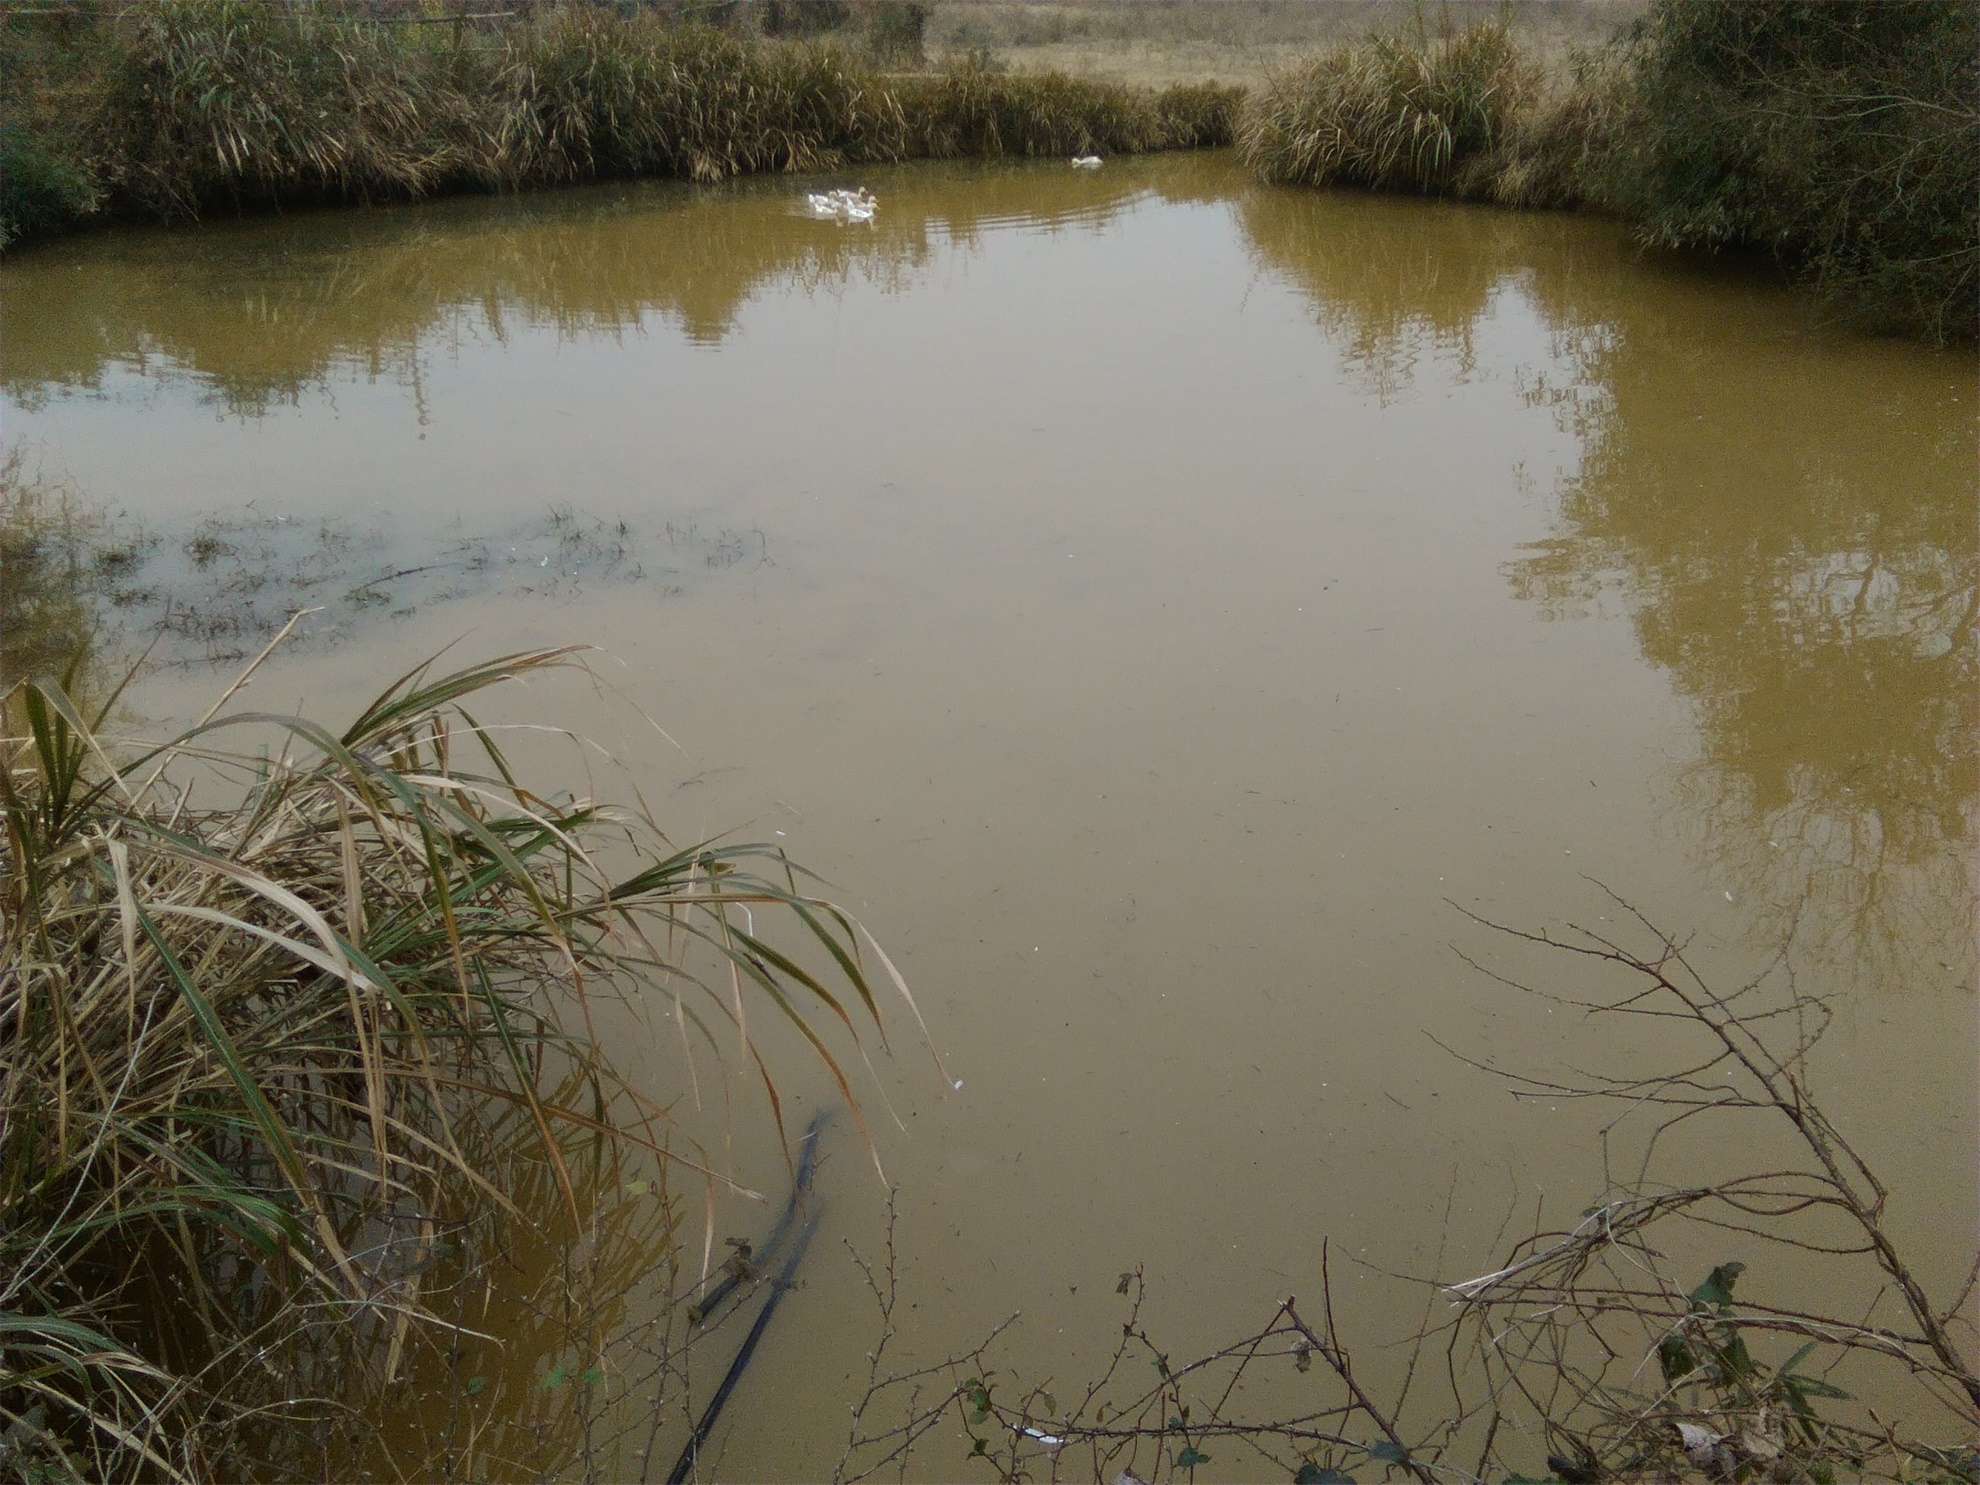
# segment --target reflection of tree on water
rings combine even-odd
[[[417,386],[422,351],[455,336],[505,336],[518,327],[547,326],[568,337],[636,331],[656,314],[674,321],[691,340],[713,344],[726,336],[749,296],[774,283],[816,292],[863,280],[891,290],[923,269],[940,242],[969,243],[990,225],[1013,221],[1048,227],[1103,222],[1146,193],[1151,180],[1129,169],[1103,173],[993,165],[890,171],[876,223],[849,226],[797,214],[802,184],[786,179],[697,188],[666,184],[542,194],[514,201],[456,200],[411,209],[322,213],[177,233],[153,231],[73,245],[10,265],[0,315],[7,354],[0,387],[27,406],[59,388],[97,388],[108,365],[190,372],[209,385],[230,410],[254,415],[330,380],[386,376]],[[1186,194],[1199,183],[1201,165],[1163,165],[1156,178]],[[77,257],[95,258],[86,274],[74,272]]]
[[[1345,193],[1253,191],[1240,215],[1261,258],[1311,296],[1322,325],[1379,397],[1398,393],[1427,354],[1441,354],[1466,376],[1497,295],[1517,290],[1551,328],[1550,353],[1519,373],[1529,403],[1551,407],[1583,440],[1580,471],[1561,488],[1557,532],[1511,564],[1514,591],[1556,616],[1617,599],[1632,613],[1641,649],[1697,707],[1703,756],[1681,781],[1686,813],[1700,824],[1717,874],[1759,911],[1762,934],[1788,932],[1881,978],[1928,984],[1970,975],[1972,882],[1967,863],[1980,787],[1980,674],[1975,642],[1980,543],[1973,521],[1973,438],[1966,363],[1909,348],[1808,338],[1790,303],[1740,280],[1629,260],[1600,224],[1435,205],[1409,210]]]
[[[1612,584],[1632,610],[1642,650],[1698,705],[1704,754],[1683,785],[1722,865],[1771,911],[1768,927],[1786,931],[1797,920],[1828,948],[1866,956],[1907,981],[1963,972],[1972,891],[1966,864],[1980,770],[1975,635],[1980,559],[1972,518],[1970,413],[1944,387],[1963,380],[1949,362],[1935,379],[1903,352],[1867,350],[1871,365],[1809,349],[1774,362],[1734,335],[1707,343],[1641,317],[1589,368],[1605,382],[1609,400],[1577,477],[1561,491],[1559,534],[1513,564],[1515,590],[1555,611]],[[1879,353],[1896,375],[1877,376]]]
[[[1370,391],[1385,402],[1406,390],[1419,363],[1442,354],[1467,378],[1477,369],[1476,333],[1498,293],[1521,284],[1541,254],[1559,271],[1571,272],[1581,256],[1614,256],[1604,228],[1564,217],[1535,217],[1448,203],[1411,203],[1350,191],[1255,188],[1240,197],[1238,216],[1261,264],[1286,277],[1308,297],[1320,324]]]

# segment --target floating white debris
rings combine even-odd
[[[1103,163],[1103,158],[1095,154],[1085,154],[1072,157],[1071,163],[1075,168],[1088,169],[1099,168]]]
[[[1685,1422],[1676,1422],[1675,1426],[1688,1459],[1695,1467],[1717,1473],[1732,1463],[1727,1449],[1725,1436],[1701,1425]]]
[[[817,218],[853,222],[868,222],[873,221],[878,202],[865,187],[850,190],[841,188],[829,191],[806,193],[805,204],[808,213]]]
[[[1034,1426],[1014,1426],[1014,1431],[1035,1441],[1049,1449],[1056,1449],[1063,1446],[1068,1442],[1066,1438],[1050,1434]]]

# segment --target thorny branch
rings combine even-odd
[[[882,1461],[904,1471],[908,1449],[949,1409],[1000,1481],[1088,1478],[1118,1485],[1237,1469],[1223,1451],[1240,1446],[1298,1481],[1342,1481],[1344,1467],[1404,1475],[1425,1485],[1468,1485],[1531,1470],[1540,1453],[1554,1477],[1583,1485],[1610,1479],[1814,1480],[1844,1473],[1954,1482],[1980,1478],[1980,1450],[1908,1438],[1866,1406],[1834,1411],[1850,1394],[1836,1384],[1882,1365],[1917,1387],[1916,1422],[1929,1425],[1934,1403],[1970,1437],[1980,1421],[1980,1380],[1952,1331],[1980,1281],[1980,1258],[1957,1292],[1935,1304],[1887,1225],[1889,1189],[1821,1108],[1808,1083],[1807,1058],[1829,1021],[1828,1007],[1799,987],[1783,962],[1726,993],[1713,989],[1680,942],[1616,899],[1651,942],[1644,952],[1583,929],[1568,938],[1473,920],[1523,943],[1623,971],[1630,983],[1606,998],[1565,1001],[1594,1014],[1642,1017],[1702,1035],[1706,1048],[1656,1075],[1621,1077],[1585,1072],[1543,1077],[1462,1059],[1508,1082],[1516,1096],[1616,1100],[1625,1111],[1602,1132],[1606,1170],[1610,1137],[1634,1111],[1653,1114],[1632,1170],[1565,1231],[1532,1231],[1491,1273],[1434,1287],[1454,1308],[1408,1337],[1404,1385],[1381,1399],[1357,1375],[1333,1313],[1328,1247],[1322,1243],[1320,1318],[1311,1324],[1290,1297],[1252,1334],[1179,1364],[1149,1336],[1140,1269],[1121,1275],[1129,1312],[1110,1359],[1068,1410],[1047,1389],[998,1378],[984,1363],[989,1343],[941,1366],[886,1379],[881,1356],[894,1333],[892,1240],[883,1280],[866,1271],[881,1308],[882,1332],[852,1436],[886,1450]],[[1753,1115],[1777,1118],[1796,1133],[1808,1163],[1676,1187],[1651,1180],[1652,1153],[1680,1122]],[[1653,1238],[1674,1223],[1743,1237],[1837,1267],[1808,1300],[1733,1298],[1742,1263],[1724,1262],[1694,1288],[1677,1283]],[[859,1420],[879,1388],[940,1375],[945,1385],[910,1394],[907,1424],[866,1438]],[[1441,1340],[1449,1393],[1403,1408],[1420,1353]],[[1287,1359],[1303,1374],[1319,1359],[1327,1397],[1272,1412],[1289,1378],[1269,1369]],[[1867,1270],[1879,1294],[1856,1312],[1823,1297],[1859,1288]],[[1799,1347],[1774,1365],[1749,1348],[1774,1337]],[[1902,1303],[1902,1324],[1876,1318],[1887,1294]]]

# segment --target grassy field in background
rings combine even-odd
[[[1292,0],[1063,0],[1059,3],[1031,3],[1027,0],[941,0],[931,7],[925,35],[930,55],[977,50],[1017,70],[1050,70],[1155,87],[1182,81],[1213,81],[1253,85],[1275,69],[1300,61],[1323,48],[1378,32],[1423,28],[1434,33],[1508,15],[1521,46],[1548,67],[1563,65],[1574,51],[1600,48],[1622,27],[1648,10],[1649,0]]]

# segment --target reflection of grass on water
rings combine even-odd
[[[1335,338],[1347,363],[1384,402],[1407,390],[1416,364],[1434,354],[1449,356],[1467,373],[1476,365],[1475,338],[1496,293],[1520,277],[1548,247],[1547,235],[1557,231],[1564,241],[1587,240],[1585,224],[1521,218],[1439,205],[1400,216],[1383,202],[1353,197],[1323,198],[1286,192],[1253,190],[1240,197],[1239,214],[1251,250],[1262,264],[1287,278],[1305,295],[1319,324]]]
[[[516,199],[441,203],[418,213],[319,214],[257,224],[248,242],[209,233],[190,255],[176,238],[146,237],[119,243],[115,267],[83,275],[34,255],[11,267],[14,289],[0,299],[0,338],[9,346],[0,377],[9,395],[31,407],[58,390],[98,388],[110,366],[193,374],[231,411],[259,414],[341,374],[394,375],[418,388],[422,357],[454,336],[495,339],[539,326],[571,338],[632,333],[664,316],[697,343],[720,342],[751,295],[781,283],[811,294],[865,281],[892,291],[911,279],[944,243],[972,243],[992,224],[1017,218],[1047,226],[1102,221],[1141,198],[1149,186],[1136,174],[969,164],[938,173],[912,168],[893,173],[876,223],[854,229],[797,215],[791,183],[740,182],[718,187],[633,187]],[[1152,182],[1165,192],[1200,188],[1184,162],[1171,162]]]
[[[500,683],[566,662],[548,651],[396,682],[341,733],[300,718],[232,712],[159,745],[119,737],[52,678],[15,682],[5,694],[0,872],[0,1312],[0,1425],[9,1466],[47,1480],[309,1476],[358,1453],[406,1368],[446,1371],[484,1326],[514,1222],[548,1221],[601,1286],[549,1285],[539,1299],[602,1306],[556,1322],[559,1376],[591,1388],[597,1340],[615,1321],[613,1265],[672,1263],[680,1173],[715,1188],[705,1160],[659,1106],[618,1077],[597,1036],[612,1001],[649,996],[678,1020],[683,1044],[700,1043],[769,1077],[741,1021],[747,996],[795,1026],[844,1090],[822,1030],[879,1014],[853,922],[804,891],[779,851],[746,845],[674,846],[643,816],[529,788],[467,708]],[[452,1415],[425,1421],[448,1447],[514,1450],[529,1431],[513,1385],[495,1386],[514,1436],[461,1410],[479,1389],[466,1384]],[[767,936],[778,917],[810,951],[791,958]],[[664,1383],[669,1350],[650,1323],[641,1333]]]

